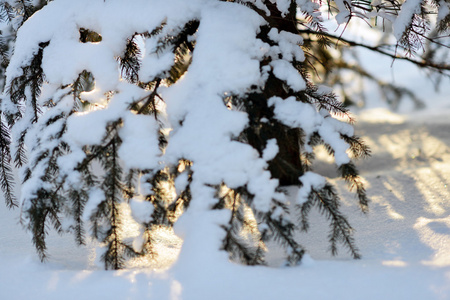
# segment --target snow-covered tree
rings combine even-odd
[[[306,251],[294,236],[296,230],[308,230],[308,214],[313,207],[318,208],[330,225],[330,251],[335,254],[340,243],[356,258],[360,256],[352,236],[352,228],[340,210],[339,196],[326,178],[313,171],[314,148],[322,144],[334,158],[338,172],[356,194],[363,212],[367,211],[368,199],[352,159],[369,155],[367,147],[353,132],[351,115],[330,89],[316,86],[308,76],[312,45],[326,46],[329,40],[322,23],[320,6],[338,7],[337,22],[345,23],[355,16],[379,17],[391,20],[401,46],[412,47],[423,32],[418,30],[425,8],[420,1],[410,0],[391,12],[392,1],[371,4],[366,2],[341,0],[327,3],[304,0],[258,0],[236,1],[202,0],[135,0],[126,2],[115,0],[54,0],[28,19],[19,29],[13,55],[7,69],[6,87],[1,102],[1,181],[8,206],[20,206],[22,223],[32,234],[34,243],[42,260],[46,255],[45,239],[48,224],[60,232],[73,232],[79,245],[85,242],[86,232],[101,243],[105,268],[123,268],[127,256],[156,255],[153,245],[155,228],[172,225],[184,241],[181,260],[213,260],[225,253],[233,260],[249,264],[265,264],[266,242],[276,240],[285,251],[286,264],[298,264]],[[130,243],[124,233],[124,218],[128,209],[141,227],[140,243]],[[439,12],[438,27],[446,31],[449,21],[448,2],[440,1],[436,6]],[[13,191],[13,166],[19,171],[20,197],[16,200]],[[305,28],[313,29],[317,39],[304,44]]]

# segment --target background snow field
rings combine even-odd
[[[352,260],[343,249],[337,258],[332,258],[326,250],[328,246],[326,237],[328,228],[322,216],[316,212],[310,218],[312,222],[309,235],[298,235],[298,239],[310,252],[311,259],[304,259],[302,266],[287,268],[241,266],[221,260],[208,264],[208,259],[180,261],[169,267],[176,258],[182,242],[168,232],[160,232],[159,243],[160,260],[144,268],[137,261],[133,267],[120,271],[105,271],[95,264],[94,244],[79,249],[73,242],[71,236],[49,235],[49,261],[43,265],[39,262],[29,237],[17,223],[18,219],[17,211],[9,211],[2,205],[0,210],[0,299],[184,299],[188,300],[217,299],[433,299],[450,299],[450,124],[449,120],[450,110],[397,116],[384,110],[375,109],[359,114],[355,133],[362,135],[372,148],[373,158],[357,163],[366,180],[368,193],[372,201],[369,214],[365,216],[359,212],[352,195],[346,191],[345,183],[335,180],[343,200],[343,210],[356,230],[356,242],[363,256],[362,260]],[[324,155],[315,166],[333,179],[335,171]],[[269,254],[273,265],[277,265],[277,252]]]

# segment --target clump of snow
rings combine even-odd
[[[306,84],[303,78],[293,66],[288,61],[282,60],[273,60],[270,64],[273,68],[273,72],[275,76],[282,80],[286,81],[289,86],[295,91],[300,91],[306,89]]]
[[[402,36],[412,21],[414,14],[419,14],[423,0],[406,0],[402,5],[399,13],[393,24],[393,31],[394,35],[397,40],[401,40]]]
[[[275,28],[272,28],[268,35],[270,39],[278,43],[278,46],[273,46],[271,51],[279,50],[279,53],[281,53],[284,59],[288,61],[293,61],[294,57],[296,61],[303,61],[305,58],[304,53],[300,47],[301,44],[303,44],[303,38],[299,35],[297,35],[284,31],[277,32],[279,31]]]
[[[187,172],[184,172],[177,176],[174,183],[175,184],[175,188],[178,195],[179,194],[183,191],[184,191],[187,186],[189,182],[189,176]]]
[[[154,210],[154,207],[152,203],[138,197],[135,197],[130,200],[130,207],[133,218],[138,222],[142,224],[145,223],[149,223],[151,220],[151,216]]]
[[[242,0],[243,3],[250,3],[254,5],[255,5],[255,7],[265,12],[267,14],[265,15],[270,15],[270,12],[264,3],[264,0]]]
[[[270,2],[275,3],[278,9],[282,14],[284,16],[289,12],[290,4],[291,6],[291,1],[289,0],[270,0]]]
[[[157,37],[152,37],[145,39],[145,51],[142,60],[141,67],[139,71],[139,76],[142,81],[147,82],[153,80],[157,76],[164,72],[168,71],[174,63],[174,55],[170,48],[161,50],[157,47],[159,42]]]
[[[107,98],[106,96],[101,90],[97,89],[93,89],[92,91],[86,92],[82,92],[80,96],[81,100],[86,101],[92,104],[97,105],[101,107],[103,107],[107,105]]]
[[[307,172],[299,178],[303,185],[298,190],[297,196],[296,199],[296,204],[300,205],[306,202],[312,190],[316,190],[316,191],[321,189],[325,186],[326,182],[326,180],[324,177],[312,172]]]
[[[288,126],[293,127],[302,128],[305,132],[306,135],[311,135],[318,127],[322,123],[323,119],[317,112],[315,108],[310,104],[304,103],[296,100],[295,97],[290,97],[286,99],[283,99],[279,97],[272,97],[268,103],[274,106],[274,113],[276,118]]]
[[[74,114],[67,122],[67,131],[65,135],[67,140],[68,139],[81,146],[84,145],[93,145],[100,144],[102,140],[106,133],[106,126],[108,122],[113,120],[115,117],[108,113],[108,111],[103,110],[91,111],[93,112],[80,113]]]
[[[319,3],[309,0],[296,0],[297,4],[299,7],[301,11],[306,13],[312,17],[314,21],[318,21],[321,20],[321,14],[319,10],[320,6]]]
[[[279,150],[279,148],[277,144],[276,139],[270,139],[272,140],[268,140],[267,143],[266,147],[263,152],[263,159],[267,161],[272,160],[277,154]]]
[[[160,152],[157,133],[158,129],[158,125],[153,116],[137,115],[130,113],[126,113],[123,118],[123,126],[120,130],[119,135],[122,139],[122,143],[118,152],[119,156],[124,162],[127,168],[131,168],[152,169],[158,167]]]
[[[347,23],[351,15],[351,13],[348,9],[352,7],[352,4],[347,0],[334,0],[334,1],[337,6],[339,13],[335,16],[336,22],[339,24]]]
[[[278,97],[272,97],[269,101],[269,105],[274,106],[274,110],[275,118],[287,125],[291,127],[301,128],[305,132],[307,144],[312,134],[316,132],[319,133],[324,142],[331,146],[335,153],[335,161],[338,166],[349,162],[350,158],[346,152],[349,146],[346,142],[341,139],[341,134],[353,136],[353,130],[352,126],[334,118],[328,113],[323,110],[319,112],[313,105],[301,102],[292,97],[285,99]],[[306,150],[310,152],[313,150],[308,144]]]
[[[318,132],[326,144],[330,145],[334,152],[335,161],[338,166],[351,162],[347,152],[349,145],[345,141],[341,139],[341,134],[352,133],[353,129],[346,126],[336,126],[336,124],[341,125],[341,122],[334,119],[328,114],[324,116],[323,122],[319,128]]]

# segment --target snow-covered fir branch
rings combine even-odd
[[[285,265],[299,264],[306,250],[295,237],[295,231],[308,229],[308,212],[316,206],[330,223],[330,253],[337,254],[339,244],[345,246],[354,258],[360,257],[351,226],[340,210],[339,196],[323,175],[315,173],[312,164],[316,146],[323,144],[334,159],[338,172],[356,194],[362,211],[367,212],[368,201],[362,181],[353,162],[355,158],[369,156],[369,150],[353,131],[349,112],[332,91],[317,87],[311,79],[307,48],[301,29],[306,23],[317,32],[319,47],[326,47],[328,38],[320,14],[321,4],[334,12],[338,23],[347,23],[353,17],[374,17],[393,18],[396,35],[403,45],[414,47],[423,7],[418,10],[412,1],[388,14],[382,13],[386,3],[371,4],[360,1],[321,2],[284,0],[231,1],[201,0],[135,0],[126,2],[115,0],[54,0],[30,17],[36,6],[20,10],[28,20],[19,26],[13,55],[7,66],[5,91],[1,99],[1,185],[6,195],[7,205],[14,206],[12,167],[18,168],[21,183],[20,206],[22,224],[33,233],[33,241],[42,259],[46,256],[46,227],[49,222],[56,230],[73,232],[78,243],[83,245],[86,232],[100,243],[105,268],[117,269],[126,266],[126,258],[147,255],[157,257],[153,247],[153,229],[159,226],[172,226],[185,243],[179,260],[220,260],[225,249],[231,259],[248,264],[265,264],[266,243],[276,241],[285,251]],[[137,243],[126,239],[123,220],[127,209],[142,229]],[[438,7],[440,29],[449,18],[442,15],[448,5],[441,1]],[[17,4],[2,0],[4,14]],[[299,21],[299,14],[307,15],[306,21]],[[288,209],[292,205],[301,213],[297,214]]]

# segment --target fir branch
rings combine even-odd
[[[32,15],[35,11],[33,4],[34,1],[28,0],[17,0],[17,1],[21,7],[20,8],[21,13],[22,11],[23,19],[24,19],[23,22],[25,22],[28,18],[32,16]]]
[[[354,158],[363,158],[363,159],[367,158],[371,156],[371,151],[370,149],[364,142],[360,137],[354,136],[349,136],[341,134],[341,138],[350,146],[349,149],[351,152]]]
[[[16,13],[14,9],[8,2],[2,1],[0,4],[0,21],[5,23],[10,24],[12,20],[16,17]]]
[[[75,169],[75,171],[79,171],[86,170],[89,166],[92,161],[101,157],[102,153],[106,152],[109,147],[115,142],[114,138],[111,138],[106,144],[97,146],[85,147],[85,149],[86,157],[79,163]]]
[[[10,166],[11,160],[10,148],[11,142],[11,138],[10,134],[9,129],[3,120],[3,114],[0,110],[0,153],[1,157],[0,172],[0,183],[4,196],[7,207],[10,208],[17,207],[17,201],[14,195],[14,177],[12,171],[11,164]]]
[[[121,230],[122,224],[121,219],[121,213],[117,205],[112,200],[111,204],[110,221],[110,229],[105,233],[106,237],[103,241],[106,245],[106,251],[102,254],[101,259],[105,265],[105,269],[111,269],[116,270],[124,268],[125,264],[127,258],[137,257],[139,254],[133,248],[122,241]]]
[[[153,204],[154,208],[151,218],[150,224],[160,226],[172,226],[176,219],[176,213],[184,199],[180,197],[175,201],[173,201],[171,191],[170,189],[173,188],[174,183],[173,174],[167,169],[163,169],[155,172],[147,181],[152,187],[152,193],[146,196],[146,200]]]
[[[36,194],[36,198],[30,199],[31,207],[26,212],[29,221],[27,227],[31,231],[33,236],[32,240],[35,247],[42,262],[47,259],[46,244],[45,240],[48,233],[47,230],[47,222],[50,221],[55,229],[58,233],[62,233],[61,224],[58,216],[59,210],[59,202],[54,192],[53,195],[44,189],[39,189]]]
[[[77,102],[81,103],[82,102],[80,97],[82,92],[88,92],[93,90],[95,86],[95,80],[93,76],[89,71],[83,70],[79,75],[76,81],[72,84],[71,88],[71,92],[70,92],[73,96],[74,101],[77,103]]]
[[[130,169],[126,174],[125,178],[125,182],[123,190],[123,195],[125,200],[129,201],[130,200],[134,197],[136,193],[135,190],[135,183],[138,171],[136,170]]]
[[[177,82],[187,71],[190,65],[192,60],[191,53],[193,50],[193,46],[190,42],[184,41],[176,47],[174,52],[175,54],[175,61],[172,67],[169,71],[169,75],[166,80],[169,84],[173,84]]]
[[[154,234],[155,230],[160,227],[159,226],[152,223],[146,224],[145,229],[143,235],[143,241],[144,241],[142,249],[140,255],[148,257],[152,259],[156,259],[158,257],[158,253],[156,251],[154,246],[156,242],[156,240]]]
[[[13,208],[18,206],[16,198],[14,195],[14,179],[11,168],[7,159],[7,154],[2,151],[1,154],[0,178],[0,182],[2,190],[4,194],[5,202],[8,208]]]
[[[1,31],[0,34],[0,53],[1,61],[0,66],[1,66],[3,70],[0,72],[4,73],[9,63],[10,58],[9,56],[10,52],[9,41],[11,38],[10,36],[5,36]]]
[[[400,101],[403,96],[407,96],[413,101],[416,108],[423,108],[424,104],[422,100],[418,99],[414,93],[410,90],[406,88],[399,87],[391,83],[380,80],[370,73],[360,65],[356,64],[351,64],[341,59],[339,60],[333,60],[334,62],[333,68],[336,68],[344,70],[348,70],[368,79],[374,82],[378,85],[380,92],[386,101],[393,109],[397,109],[398,105]],[[338,84],[340,79],[337,75],[336,78],[331,82],[331,85]],[[344,99],[344,105],[346,102]]]
[[[330,225],[331,229],[329,234],[330,248],[332,255],[337,255],[338,250],[337,245],[338,242],[342,243],[350,252],[354,259],[358,259],[361,257],[355,243],[352,235],[353,229],[350,225],[345,217],[341,213],[339,209],[339,197],[331,185],[327,184],[325,187],[318,191],[312,189],[312,198],[316,205],[318,205],[320,211],[331,221]]]
[[[359,175],[355,165],[351,162],[346,164],[341,165],[338,170],[341,174],[341,177],[346,181],[349,186],[350,191],[355,191],[358,197],[360,207],[363,213],[368,213],[368,208],[369,200],[366,194],[366,191],[363,184],[362,180]]]
[[[46,249],[47,249],[45,239],[47,233],[46,228],[46,223],[47,211],[40,209],[34,202],[32,206],[27,212],[30,219],[30,225],[28,229],[31,230],[33,236],[32,241],[36,249],[40,259],[42,262],[46,260],[47,256]]]
[[[16,168],[20,168],[21,167],[27,163],[27,158],[25,144],[25,139],[27,132],[27,130],[23,130],[20,134],[15,145],[14,154],[14,160]]]
[[[156,106],[156,100],[155,102],[156,97],[161,98],[159,99],[163,100],[158,94],[158,89],[161,83],[162,79],[158,78],[156,81],[155,86],[151,94],[147,97],[147,101],[143,104],[137,112],[137,114],[140,114],[148,110],[152,113],[153,113],[156,120],[158,119],[157,116],[158,116]]]
[[[79,190],[71,189],[68,193],[68,197],[71,201],[71,210],[70,215],[73,216],[75,223],[75,227],[73,228],[75,236],[75,240],[78,245],[85,245],[85,235],[84,222],[82,217],[83,215],[84,209],[88,199],[88,195],[86,191],[81,189]]]
[[[286,248],[285,249],[287,255],[286,262],[289,265],[297,265],[301,260],[305,252],[302,246],[297,243],[293,237],[293,233],[296,227],[293,223],[286,219],[282,218],[276,219],[272,218],[271,214],[269,213],[263,215],[263,222],[269,226],[269,230],[265,236],[264,242],[266,242],[268,238],[272,238]]]
[[[308,217],[311,210],[314,206],[315,204],[314,199],[314,194],[310,194],[308,197],[308,200],[304,203],[300,205],[296,205],[296,209],[300,212],[300,230],[306,232],[309,230],[310,225],[309,221],[309,217]]]
[[[140,59],[141,51],[136,41],[136,37],[139,34],[136,34],[129,38],[127,42],[125,51],[123,56],[119,57],[118,60],[120,67],[122,76],[126,79],[131,83],[138,83],[139,79]]]
[[[177,218],[183,211],[187,210],[189,206],[192,199],[191,191],[191,187],[193,172],[191,168],[192,162],[188,160],[184,159],[180,159],[174,176],[173,181],[175,181],[177,177],[181,175],[182,173],[186,172],[188,177],[187,184],[183,191],[180,192],[177,198],[177,200],[172,203],[168,206],[170,225],[173,225]]]
[[[450,73],[445,73],[445,71],[450,71],[450,65],[445,63],[436,63],[429,61],[420,61],[407,56],[401,56],[397,54],[388,52],[383,49],[383,45],[379,46],[371,46],[360,43],[344,38],[341,36],[339,37],[325,32],[321,32],[321,35],[325,36],[333,40],[337,43],[342,42],[349,46],[356,47],[360,47],[379,53],[383,55],[391,58],[394,60],[404,60],[413,64],[421,68],[430,69],[446,76],[450,76]],[[299,30],[300,33],[311,35],[315,35],[316,32],[309,30]]]
[[[11,96],[11,100],[14,104],[18,104],[25,99],[27,99],[26,90],[26,88],[30,87],[31,95],[31,99],[28,99],[29,100],[33,110],[33,116],[32,123],[36,123],[41,112],[37,100],[39,96],[41,91],[41,87],[44,80],[44,75],[42,67],[43,52],[44,48],[48,46],[49,42],[39,43],[39,48],[37,52],[33,57],[31,61],[29,66],[22,67],[23,73],[22,75],[13,79],[9,87],[7,87],[6,92]]]
[[[170,173],[165,169],[156,171],[154,174],[148,174],[148,171],[143,172],[144,176],[149,176],[147,181],[152,187],[152,194],[146,196],[146,200],[153,204],[154,208],[149,222],[142,224],[144,228],[142,249],[138,254],[141,256],[145,256],[154,259],[158,256],[154,246],[156,242],[154,234],[156,230],[162,226],[173,226],[176,219],[176,212],[179,206],[175,203],[169,204],[171,201],[171,194],[167,187],[173,185],[173,180]]]
[[[265,252],[263,250],[260,234],[251,228],[257,224],[250,224],[245,215],[245,201],[240,200],[242,196],[235,191],[230,189],[228,193],[219,198],[219,202],[213,209],[223,209],[227,207],[231,208],[231,216],[227,225],[223,225],[222,228],[226,231],[226,235],[223,241],[222,249],[228,252],[231,259],[239,261],[247,265],[265,265],[266,263],[264,257]],[[242,236],[244,230],[251,232],[253,236],[246,239]],[[256,240],[256,242],[252,240],[252,238]]]
[[[122,177],[123,173],[118,156],[118,148],[122,142],[118,133],[118,128],[121,124],[121,120],[117,120],[109,125],[105,139],[110,138],[106,146],[99,147],[98,156],[100,162],[104,171],[103,180],[100,184],[100,187],[104,193],[105,199],[99,204],[94,212],[90,217],[93,235],[100,241],[105,244],[106,249],[101,258],[105,265],[105,269],[120,269],[124,267],[125,261],[125,257],[133,257],[139,255],[134,250],[123,241],[122,232],[123,228],[122,217],[122,210],[119,205],[123,200],[124,190],[124,186],[122,182]],[[83,167],[83,163],[76,168]]]
[[[347,118],[348,122],[352,123],[355,121],[350,114],[348,108],[344,106],[344,104],[340,101],[339,101],[334,93],[322,94],[318,94],[318,88],[311,84],[307,84],[307,88],[306,91],[302,91],[311,104],[315,104],[318,110],[323,109],[331,113],[338,115],[338,116]]]

